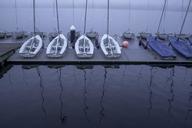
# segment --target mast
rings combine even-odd
[[[189,0],[189,3],[186,11],[185,16],[183,20],[183,22],[181,26],[181,28],[179,34],[181,34],[183,30],[186,20],[186,18],[187,18],[190,7],[191,3],[191,0]]]
[[[59,21],[59,17],[58,4],[58,0],[56,0],[56,10],[57,18],[56,16],[57,20],[57,25],[58,35],[60,32],[60,28],[59,23],[60,25]]]
[[[16,31],[18,31],[18,13],[17,4],[17,0],[15,0],[15,4],[16,16]]]
[[[109,3],[110,5],[109,0],[107,0],[107,37],[108,39],[109,31],[109,16],[110,14],[109,9],[110,9],[109,5]]]
[[[87,25],[86,27],[87,23],[87,14],[88,4],[88,0],[86,0],[85,15],[84,18],[84,34],[85,36],[86,29]]]
[[[129,14],[128,18],[129,18],[128,22],[130,23],[128,23],[129,27],[128,25],[128,31],[130,31],[131,21],[131,0],[129,0],[129,6],[128,4],[129,8],[129,13],[127,14]]]
[[[34,29],[33,27],[34,31],[33,29],[34,32],[34,36],[36,33],[36,13],[35,6],[36,2],[37,1],[33,0],[33,21],[34,27],[33,25]]]
[[[162,11],[159,23],[157,31],[158,34],[159,32],[159,31],[162,21],[164,14],[167,2],[167,0],[164,0],[163,10]]]
[[[74,10],[75,6],[74,0],[72,1],[73,3],[72,2],[73,6],[73,24],[74,26],[74,22],[75,12],[75,8]]]

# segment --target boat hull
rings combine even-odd
[[[103,36],[101,40],[100,46],[105,56],[105,57],[110,58],[119,58],[121,55],[121,48],[116,40],[110,36],[106,34],[104,35]],[[108,41],[107,45],[105,41],[108,39],[110,40],[110,44]]]
[[[39,35],[35,35],[37,36],[34,36],[26,41],[24,43],[21,47],[19,51],[20,56],[24,57],[25,58],[32,58],[36,56],[40,51],[43,46],[43,42],[40,36]]]
[[[92,58],[94,53],[94,47],[92,41],[84,35],[82,35],[82,36],[78,38],[75,44],[75,50],[77,57],[82,58]]]
[[[63,56],[67,48],[67,41],[66,37],[62,34],[59,35],[52,40],[48,46],[46,51],[46,55],[50,58],[59,58]]]

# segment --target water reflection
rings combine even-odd
[[[23,67],[22,69],[21,67],[22,77],[24,84],[25,85],[27,86],[28,84],[25,77],[26,75]]]
[[[39,83],[41,90],[41,97],[42,101],[41,106],[42,112],[43,112],[45,116],[47,116],[47,112],[45,106],[45,100],[44,93],[45,89],[43,83],[43,81],[39,67],[36,67],[36,70],[39,77],[39,82],[41,83]]]
[[[59,77],[58,75],[59,80],[60,94],[59,94],[60,108],[60,120],[63,125],[66,121],[67,117],[66,115],[65,117],[63,106],[64,108],[63,97],[63,90],[62,77],[62,68],[60,68],[58,69]]]
[[[153,92],[152,87],[154,75],[153,74],[154,67],[151,67],[150,70],[150,76],[148,88],[149,93],[149,97],[148,104],[149,102],[148,113],[148,119],[151,115],[151,112],[153,108],[152,97],[153,99]]]
[[[192,76],[190,82],[190,83],[189,87],[190,85],[190,90],[189,95],[188,102],[187,115],[186,113],[185,121],[186,121],[190,120],[190,116],[192,112]]]
[[[174,82],[175,72],[175,68],[173,67],[170,72],[170,90],[169,88],[170,93],[170,97],[168,99],[168,105],[169,103],[168,110],[169,118],[169,122],[171,122],[171,120],[173,117],[172,111],[173,107],[174,97],[175,99],[174,88]]]
[[[100,113],[99,121],[99,125],[100,127],[105,116],[104,109],[105,111],[104,104],[104,100],[106,88],[105,88],[107,77],[107,70],[108,69],[104,68],[104,80],[102,86],[102,94],[100,100],[100,110],[99,114]]]
[[[87,75],[86,69],[83,69],[83,75],[84,81],[84,85],[83,98],[83,106],[84,104],[83,110],[85,117],[88,123],[92,123],[91,122],[88,116],[88,112],[89,108],[87,102],[88,91],[87,88],[87,78],[86,73]]]
[[[188,108],[187,113],[185,119],[187,122],[190,118],[190,117],[192,110],[192,92],[189,92],[188,104]]]
[[[113,69],[119,66],[95,66],[93,70],[93,66],[78,66],[79,71],[77,70],[77,66],[67,66],[65,68],[59,67],[55,69],[51,69],[43,66],[33,67],[33,70],[26,71],[20,66],[16,66],[11,70],[12,82],[20,83],[24,84],[22,85],[10,89],[5,85],[9,85],[8,81],[9,75],[4,75],[5,79],[0,79],[0,84],[3,83],[0,89],[2,94],[0,98],[2,105],[0,110],[4,115],[8,115],[9,117],[1,117],[1,120],[7,123],[11,116],[15,122],[19,120],[12,116],[9,108],[4,112],[1,110],[6,110],[5,106],[12,103],[18,105],[22,101],[22,106],[29,103],[35,106],[39,105],[40,113],[29,106],[25,105],[33,111],[30,119],[39,123],[39,120],[34,120],[35,115],[41,115],[47,120],[40,121],[40,123],[44,123],[43,121],[50,121],[49,124],[54,123],[62,127],[67,123],[67,127],[73,126],[73,124],[78,125],[82,127],[86,126],[91,127],[102,127],[110,125],[113,127],[117,124],[125,123],[125,127],[130,127],[125,122],[134,120],[139,126],[139,122],[144,121],[145,124],[150,126],[155,124],[167,127],[191,126],[192,106],[192,77],[190,81],[191,74],[191,70],[186,70],[182,67],[173,67],[165,69],[155,67],[141,66],[131,66],[123,65],[118,71]],[[11,107],[20,118],[27,115],[29,109],[22,109],[19,114],[17,105],[16,107]],[[75,95],[65,97],[65,90],[71,91],[75,93]],[[35,82],[39,85],[40,95],[38,96],[34,92],[38,91],[36,86],[32,86]],[[13,75],[17,75],[17,71],[22,72],[23,74],[23,78],[19,79]],[[116,86],[126,83],[130,83],[131,81],[134,86]],[[20,101],[12,101],[14,98],[8,94],[13,90],[13,96]],[[27,97],[26,91],[27,89],[32,97]],[[136,95],[136,101],[132,101],[131,96],[134,97]],[[142,83],[146,83],[146,86],[137,86]],[[25,86],[26,77],[29,86]],[[75,102],[74,98],[79,100],[81,102]],[[148,97],[146,102],[143,97]],[[57,86],[53,86],[53,82],[57,84]],[[67,106],[71,106],[67,112]],[[136,114],[136,118],[130,114]],[[126,95],[130,102],[127,102]],[[178,84],[182,82],[184,86]],[[79,86],[74,86],[77,82]],[[108,91],[110,92],[109,95],[106,95]],[[53,76],[56,76],[52,79],[49,79]],[[65,73],[69,77],[65,77]],[[69,86],[65,86],[66,82]],[[109,84],[111,88],[107,88]],[[117,94],[120,90],[121,94]],[[139,104],[145,102],[147,104]],[[132,113],[130,111],[134,107]],[[49,111],[51,107],[53,111]],[[131,77],[128,76],[130,72]],[[164,84],[167,86],[160,86]],[[28,66],[27,69],[31,69]],[[40,106],[39,104],[39,98],[40,100]],[[5,104],[3,109],[3,104]]]

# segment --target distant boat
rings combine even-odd
[[[84,35],[82,35],[82,36],[78,38],[75,44],[75,51],[78,57],[81,58],[89,58],[93,57],[94,49],[94,48],[93,44],[89,38]]]
[[[104,54],[107,58],[117,58],[121,56],[121,48],[116,40],[110,36],[106,34],[105,33],[101,40],[100,46]]]
[[[51,41],[47,48],[46,53],[47,56],[51,58],[57,58],[62,57],[65,51],[66,51],[67,45],[67,41],[66,37],[62,34],[59,35]]]
[[[139,34],[141,39],[143,39],[147,40],[148,37],[153,35],[150,33],[142,32]]]
[[[124,39],[130,40],[134,40],[135,36],[135,34],[130,32],[124,32],[122,36]]]
[[[159,39],[164,40],[168,40],[168,34],[164,33],[156,33],[156,35]]]
[[[34,36],[26,41],[24,43],[21,48],[20,47],[19,54],[23,57],[28,58],[32,58],[36,56],[40,51],[43,46],[43,42],[40,36],[39,35],[35,35],[37,36]]]
[[[6,38],[6,33],[4,32],[0,32],[0,39],[2,39]]]
[[[26,32],[22,31],[18,32],[15,32],[15,36],[14,34],[16,40],[18,40],[26,38],[28,36]]]

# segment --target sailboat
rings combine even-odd
[[[59,20],[58,4],[58,1],[56,0],[56,4],[57,18],[57,24],[58,32],[58,36],[53,39],[48,46],[46,51],[46,55],[51,58],[57,58],[62,57],[67,48],[67,38],[64,36],[65,35],[60,33]]]
[[[38,35],[36,35],[36,29],[35,31],[36,24],[35,9],[35,0],[33,0],[33,12],[34,28],[34,36],[29,39],[26,41],[24,43],[21,47],[19,51],[19,54],[23,57],[28,58],[32,58],[36,56],[40,51],[43,46],[43,42],[41,37]]]
[[[130,29],[129,27],[128,31],[127,31],[122,34],[122,38],[125,40],[134,40],[135,36],[135,34],[131,32],[130,33]],[[129,0],[129,26],[131,26],[131,0]]]
[[[110,58],[119,58],[121,55],[121,49],[118,43],[114,38],[109,35],[109,0],[108,1],[107,16],[107,34],[104,34],[101,40],[100,46],[105,56],[105,57]]]
[[[86,33],[86,28],[87,16],[88,0],[86,0],[85,16],[84,19],[84,34],[78,38],[75,44],[75,50],[77,57],[82,58],[89,58],[93,57],[94,51],[94,46],[91,40],[87,37],[85,31]]]
[[[165,17],[166,8],[168,1],[169,0],[164,0],[163,10],[162,11],[159,23],[156,35],[159,39],[163,40],[167,40],[168,38],[168,34],[164,33],[160,33],[159,31],[162,23],[163,17],[164,16]]]
[[[192,0],[189,0],[189,3],[187,8],[186,11],[183,21],[182,25],[181,26],[179,34],[174,36],[169,36],[170,45],[172,46],[174,50],[185,58],[188,59],[192,59],[192,44],[190,40],[190,36],[185,34],[182,34],[185,23],[190,9],[191,2]]]
[[[86,35],[93,43],[96,48],[99,49],[99,33],[93,30],[93,28],[91,28],[91,30],[90,31],[86,33]],[[95,20],[94,17],[95,16],[94,11],[92,11],[91,17],[92,15],[91,19],[94,20]],[[92,10],[94,10],[95,10],[94,5],[94,0],[92,0]],[[92,27],[94,26],[92,23]]]
[[[4,32],[0,32],[0,39],[2,39],[6,38],[6,33]]]

